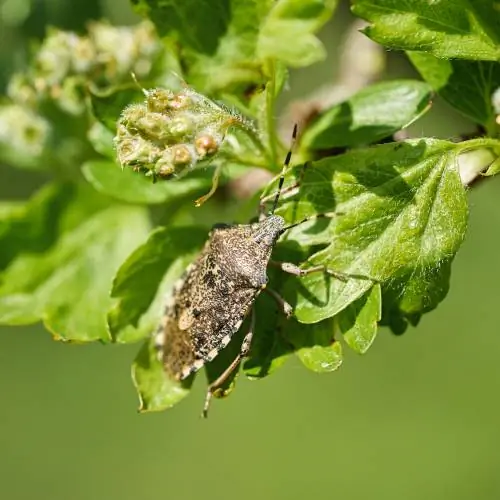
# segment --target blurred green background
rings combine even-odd
[[[204,392],[201,376],[191,396],[169,412],[140,416],[135,412],[136,396],[128,374],[138,346],[66,345],[54,342],[42,328],[0,328],[0,498],[15,500],[65,500],[182,498],[187,499],[302,499],[306,498],[379,499],[500,499],[500,428],[498,424],[500,377],[500,339],[496,314],[500,270],[496,264],[500,222],[497,179],[477,184],[470,192],[470,230],[454,264],[450,294],[436,311],[424,317],[420,326],[397,338],[382,328],[373,347],[362,358],[348,351],[342,369],[331,375],[315,375],[292,361],[274,375],[257,383],[240,379],[235,393],[225,401],[215,401],[208,421],[199,418]],[[2,16],[0,54],[2,87],[12,69],[22,66],[29,39],[42,36],[47,23],[66,28],[81,29],[88,17],[108,16],[114,23],[131,22],[133,17],[126,1],[4,0],[0,5]],[[428,116],[413,127],[413,133],[448,137],[472,127],[438,101]],[[292,74],[292,91],[302,94],[335,72],[335,57],[323,64]],[[20,198],[30,192],[38,178],[4,168],[0,172],[1,195]],[[335,56],[339,36],[350,18],[345,5],[321,35]],[[391,75],[408,74],[410,68],[401,56],[392,53],[387,70]],[[15,4],[25,9],[15,13]]]

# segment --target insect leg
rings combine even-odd
[[[270,295],[277,303],[281,310],[285,315],[287,318],[292,316],[293,312],[293,307],[280,295],[274,290],[265,287],[264,291]]]
[[[367,280],[375,282],[379,281],[369,276],[341,272],[329,268],[324,265],[317,265],[309,268],[303,269],[290,262],[284,262],[270,261],[269,264],[278,267],[285,272],[298,276],[303,276],[317,272],[323,272],[341,281],[346,282],[351,278]]]
[[[209,384],[206,395],[202,416],[207,419],[210,403],[213,395],[216,390],[217,389],[224,384],[224,383],[231,374],[238,366],[241,361],[246,357],[250,349],[255,327],[255,313],[252,308],[250,325],[249,329],[243,340],[239,353],[226,369],[216,380]]]

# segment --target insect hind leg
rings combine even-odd
[[[249,329],[244,338],[241,346],[240,351],[231,363],[217,379],[210,383],[207,389],[204,406],[202,414],[204,418],[208,418],[208,412],[211,401],[214,394],[225,382],[228,378],[239,365],[242,360],[248,355],[250,349],[255,327],[255,314],[254,309],[252,309]]]

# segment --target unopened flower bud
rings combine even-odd
[[[149,111],[163,113],[167,112],[169,108],[169,103],[174,96],[173,92],[165,89],[158,88],[147,91],[147,95],[146,104]]]
[[[215,154],[218,150],[219,145],[215,138],[211,135],[205,134],[197,137],[195,141],[195,145],[196,151],[201,159],[205,157],[205,156],[209,156]]]
[[[116,147],[118,159],[122,166],[132,166],[137,165],[146,168],[151,168],[160,154],[160,150],[148,141],[139,136],[125,138],[116,141]]]
[[[189,149],[188,145],[178,145],[171,147],[172,160],[175,166],[183,166],[191,164],[193,160],[193,156]]]

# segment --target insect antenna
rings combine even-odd
[[[278,187],[274,200],[272,208],[269,215],[273,215],[277,207],[280,198],[284,182],[286,172],[290,164],[293,149],[296,142],[297,136],[297,124],[295,124],[293,129],[291,143],[285,159],[279,180]]]
[[[283,186],[286,172],[290,164],[293,149],[296,141],[297,135],[297,126],[295,123],[292,134],[292,139],[290,145],[289,151],[287,153],[279,179],[278,186],[276,194],[266,195],[261,198],[259,204],[259,220],[263,220],[266,216],[265,209],[265,205],[274,198],[272,209],[267,213],[267,216],[273,215],[276,209],[281,195],[285,192],[297,187],[297,183],[289,188],[283,189]]]

